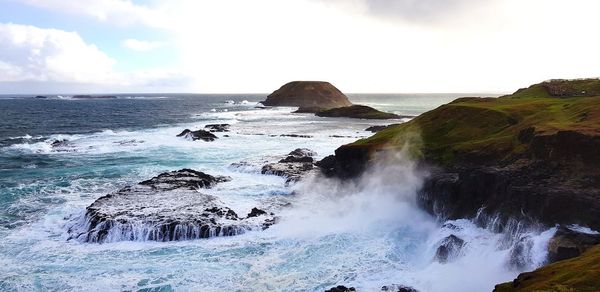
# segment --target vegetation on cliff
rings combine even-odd
[[[499,292],[526,291],[554,291],[558,292],[567,291],[598,291],[600,284],[600,244],[578,257],[548,265],[532,272],[522,273],[512,282],[497,285],[494,291]]]
[[[461,98],[423,114],[409,122],[386,129],[369,138],[358,141],[344,147],[357,147],[371,150],[403,147],[407,143],[417,146],[417,154],[442,164],[450,164],[462,157],[474,158],[478,161],[488,160],[492,161],[513,160],[525,154],[544,154],[534,152],[533,137],[539,137],[538,142],[543,143],[544,138],[562,132],[570,132],[589,137],[600,137],[600,79],[588,80],[568,81],[560,80],[541,83],[500,98]],[[565,153],[569,156],[577,156],[577,149],[571,149],[573,153]],[[567,92],[574,96],[558,95]],[[550,147],[560,145],[546,145]]]

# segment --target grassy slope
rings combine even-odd
[[[517,138],[522,130],[534,127],[537,134],[553,134],[560,130],[571,130],[594,135],[600,135],[600,96],[590,96],[562,98],[550,96],[543,84],[538,84],[525,89],[519,90],[515,94],[498,98],[461,98],[423,114],[407,123],[386,129],[369,138],[357,141],[348,147],[367,147],[371,149],[402,147],[407,143],[417,145],[417,154],[426,154],[428,158],[444,163],[452,163],[460,154],[475,154],[480,156],[501,159],[514,157],[526,150],[526,145]],[[594,88],[600,88],[600,79],[586,84],[592,88],[589,92],[596,92]]]
[[[600,287],[600,245],[589,250],[581,256],[571,259],[558,262],[541,268],[533,272],[521,274],[516,281],[516,287],[512,282],[501,284],[496,286],[495,292],[530,291],[599,291]]]

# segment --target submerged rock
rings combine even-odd
[[[581,232],[561,225],[557,230],[555,234],[550,240],[548,244],[548,260],[550,263],[572,258],[576,257],[595,245],[600,244],[600,234],[596,232]]]
[[[203,130],[192,131],[188,129],[186,129],[176,136],[178,137],[183,137],[187,139],[190,139],[194,141],[199,140],[207,141],[208,142],[213,141],[218,138],[218,137],[211,133],[211,132]]]
[[[266,100],[260,103],[266,106],[287,106],[300,107],[323,108],[330,108],[350,106],[352,104],[344,94],[334,86],[328,82],[316,81],[294,81],[286,84],[268,96]]]
[[[402,285],[393,284],[388,286],[383,286],[381,289],[381,291],[392,292],[417,292],[419,291],[411,287]]]
[[[353,287],[347,287],[342,285],[338,285],[338,286],[330,288],[330,289],[324,291],[327,292],[353,292],[357,290]]]
[[[83,242],[100,243],[122,241],[172,241],[236,235],[251,230],[263,230],[276,222],[272,214],[255,210],[250,213],[254,216],[240,217],[215,196],[199,192],[198,188],[208,188],[219,182],[226,181],[225,177],[216,177],[200,172],[188,169],[165,173],[136,185],[126,187],[98,199],[86,208],[85,214],[71,225],[68,231],[71,239],[76,239]]]
[[[464,240],[454,235],[450,235],[445,238],[440,242],[439,246],[436,251],[435,259],[441,263],[446,263],[454,259],[460,255],[462,249],[465,244]]]
[[[211,132],[229,132],[230,124],[209,124],[204,127],[207,129]]]
[[[531,265],[532,251],[534,243],[530,236],[524,236],[519,239],[513,247],[510,252],[510,256],[509,261],[510,266],[518,270],[522,270],[526,268]]]
[[[69,140],[65,139],[60,139],[62,140],[54,140],[50,145],[52,149],[52,151],[59,152],[74,152],[75,150],[75,146]]]

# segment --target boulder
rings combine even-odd
[[[229,132],[230,124],[209,124],[204,127],[207,129],[211,132]]]
[[[438,247],[436,251],[435,259],[441,263],[446,263],[454,259],[460,255],[461,250],[465,244],[464,240],[454,235],[450,235],[445,238],[440,242]]]
[[[268,96],[266,100],[260,103],[266,106],[287,106],[309,108],[330,108],[350,106],[352,104],[344,94],[334,86],[328,82],[316,81],[295,81],[286,84]]]
[[[417,292],[419,291],[409,286],[400,285],[396,284],[391,284],[393,285],[383,286],[381,289],[381,291],[392,292]]]
[[[68,231],[69,239],[75,239],[83,242],[100,243],[122,241],[173,241],[206,238],[217,236],[232,236],[252,230],[266,229],[276,221],[273,215],[253,209],[252,216],[241,218],[216,197],[199,191],[203,188],[211,188],[214,184],[228,180],[223,177],[217,177],[189,169],[183,169],[178,171],[168,172],[135,185],[125,187],[113,193],[101,197],[87,207],[84,215],[71,222]]]
[[[352,106],[333,108],[317,112],[315,116],[324,117],[345,117],[349,118],[370,119],[395,119],[406,118],[406,116],[400,116],[395,114],[383,112],[367,106],[361,105],[352,105]]]
[[[188,129],[186,129],[176,136],[178,137],[183,137],[187,139],[191,139],[192,141],[201,140],[209,142],[214,140],[218,137],[208,131],[202,130],[192,131]]]
[[[550,240],[548,244],[548,261],[551,263],[576,257],[595,245],[600,244],[600,234],[596,232],[583,232],[572,229],[566,226],[560,226],[554,235]]]
[[[315,156],[317,152],[304,148],[298,148],[288,154],[288,156],[280,160],[276,163],[271,163],[264,165],[261,169],[261,174],[271,174],[285,177],[287,178],[286,183],[294,182],[299,180],[308,172],[314,168],[313,160],[314,162],[313,156]]]
[[[353,292],[357,290],[353,287],[347,287],[342,285],[338,285],[338,286],[330,288],[330,289],[324,291],[327,292]]]

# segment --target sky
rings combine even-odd
[[[348,93],[504,93],[549,79],[600,77],[600,40],[598,36],[600,1],[595,0],[223,0],[0,0],[0,94],[107,93],[131,92],[158,93],[172,92],[201,93],[269,93],[292,80],[326,80]]]

